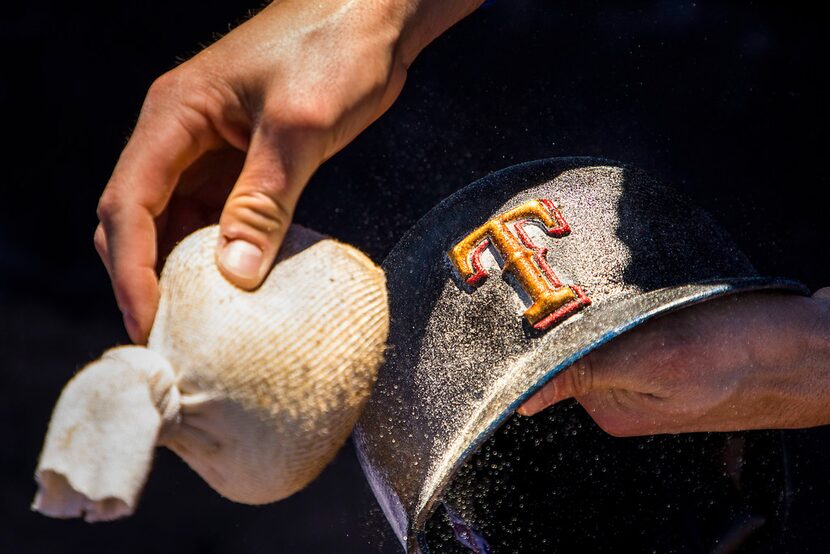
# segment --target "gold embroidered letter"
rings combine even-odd
[[[570,233],[570,227],[551,200],[542,199],[529,201],[489,221],[475,230],[453,247],[449,253],[449,257],[464,281],[475,288],[487,278],[488,273],[481,265],[480,256],[491,242],[504,260],[503,270],[512,274],[534,302],[524,313],[524,317],[535,329],[546,329],[565,319],[592,302],[577,285],[565,285],[558,278],[546,259],[547,249],[534,244],[523,227],[532,219],[543,224],[548,235],[558,238],[566,236]],[[507,225],[515,221],[513,231]]]

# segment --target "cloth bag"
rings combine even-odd
[[[185,460],[211,487],[230,500],[254,505],[283,499],[309,484],[334,456],[349,435],[367,399],[383,356],[389,323],[385,281],[382,270],[360,251],[297,225],[289,229],[276,264],[262,286],[250,293],[228,283],[215,267],[214,252],[219,230],[215,226],[199,230],[182,241],[168,257],[160,279],[161,301],[147,346],[116,346],[80,371],[66,386],[54,410],[35,475],[39,488],[32,508],[52,517],[84,517],[87,521],[110,520],[132,514],[147,477],[156,444],[168,447]]]

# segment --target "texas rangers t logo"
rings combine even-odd
[[[557,238],[566,237],[570,232],[570,227],[552,201],[547,199],[529,201],[492,219],[472,232],[452,248],[448,254],[450,259],[465,282],[474,287],[480,285],[488,276],[488,272],[481,264],[481,255],[491,243],[504,260],[503,270],[512,274],[534,302],[524,313],[524,317],[535,329],[544,330],[562,321],[591,303],[587,295],[577,285],[563,284],[558,278],[546,259],[547,248],[534,244],[524,228],[526,224],[534,220],[543,224],[548,235]],[[513,222],[513,228],[508,227]]]

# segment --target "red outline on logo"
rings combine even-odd
[[[490,243],[490,239],[485,239],[477,246],[471,255],[471,264],[475,273],[465,281],[467,284],[475,287],[484,282],[488,276],[488,272],[481,264],[480,256],[489,245]]]
[[[524,246],[534,251],[533,259],[553,288],[560,288],[566,285],[574,293],[575,298],[534,324],[533,329],[544,330],[553,326],[572,315],[584,307],[591,305],[592,301],[578,285],[568,284],[563,284],[547,260],[548,247],[536,245],[524,229],[525,225],[537,221],[533,219],[525,219],[514,222],[514,228],[517,236]],[[488,270],[481,265],[481,256],[490,244],[490,238],[483,240],[473,251],[470,256],[471,265],[474,272],[465,282],[471,286],[476,287],[486,280],[489,275]],[[548,199],[538,199],[541,204],[547,209],[555,221],[557,226],[545,229],[546,234],[554,238],[563,238],[570,234],[571,228],[552,200]]]
[[[533,325],[533,329],[545,330],[567,318],[584,307],[591,305],[591,300],[578,285],[563,284],[547,261],[548,248],[539,246],[535,244],[525,230],[524,226],[529,223],[533,223],[533,220],[523,220],[515,223],[516,234],[524,245],[534,251],[534,260],[554,288],[559,288],[567,285],[575,295],[574,299],[559,308]],[[545,230],[548,235],[557,238],[561,238],[570,234],[571,230],[567,222],[551,200],[547,199],[540,199],[541,203],[547,208],[557,223],[557,227]]]

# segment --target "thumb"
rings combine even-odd
[[[525,416],[531,416],[556,403],[569,398],[585,395],[596,388],[596,372],[590,355],[578,360],[572,365],[549,380],[546,384],[519,407],[518,414]]]
[[[260,132],[254,134],[240,175],[226,202],[220,220],[220,236],[217,248],[217,264],[223,275],[234,285],[247,290],[252,290],[259,286],[268,274],[289,226],[302,186],[294,181],[290,164],[286,163],[275,139]]]

